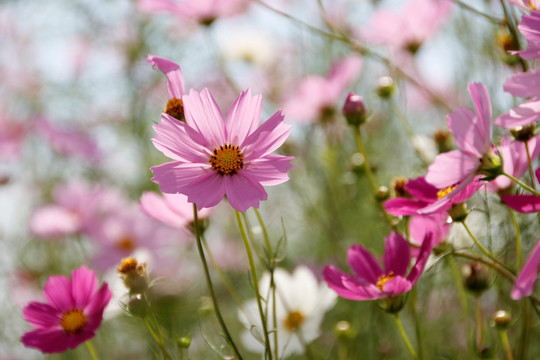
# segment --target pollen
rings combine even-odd
[[[294,331],[298,329],[304,321],[304,317],[302,313],[298,311],[291,311],[293,312],[289,312],[285,320],[284,321],[284,327],[290,331]]]
[[[167,103],[164,112],[178,120],[185,122],[185,118],[184,111],[183,102],[181,99],[175,98],[171,98]]]
[[[67,334],[72,335],[80,333],[84,327],[87,323],[87,318],[82,310],[77,309],[73,309],[68,312],[63,314],[60,324],[62,328]]]
[[[137,260],[133,258],[126,258],[121,261],[121,263],[117,269],[118,273],[126,274],[135,270],[136,270],[139,265]]]
[[[241,152],[239,147],[234,145],[228,144],[224,144],[218,148],[214,148],[213,153],[210,158],[209,161],[213,169],[217,171],[221,175],[233,175],[239,170],[243,168],[244,157]]]
[[[384,285],[389,281],[395,278],[393,271],[391,271],[387,274],[384,274],[379,277],[376,283],[377,288],[382,292],[383,290]]]
[[[447,195],[457,187],[457,184],[455,184],[443,189],[442,189],[437,192],[437,198],[440,199],[446,196]]]

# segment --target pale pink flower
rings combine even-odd
[[[521,22],[518,27],[520,31],[527,40],[528,42],[526,50],[518,51],[509,51],[513,54],[517,54],[524,59],[535,59],[540,58],[540,11],[532,11],[530,15],[522,15]],[[530,0],[532,1],[523,0],[523,2],[529,2],[529,5],[535,9],[537,9],[540,4],[540,0]]]
[[[376,10],[371,18],[369,25],[359,31],[362,38],[371,43],[387,45],[399,51],[407,50],[413,53],[441,27],[451,14],[453,2],[448,0],[412,0],[407,2],[403,8],[398,10],[385,8]]]
[[[512,3],[517,6],[524,10],[529,11],[533,10],[540,9],[540,0],[509,0],[510,3]],[[532,11],[532,13],[534,12],[536,11]]]
[[[24,334],[21,339],[25,346],[35,348],[45,353],[57,353],[72,349],[95,336],[95,332],[101,323],[104,310],[112,296],[105,282],[98,290],[96,275],[88,268],[82,266],[72,272],[71,279],[61,276],[51,276],[45,285],[43,292],[47,303],[31,302],[23,310],[23,316],[35,329]]]
[[[319,120],[325,120],[325,116],[331,116],[336,113],[340,98],[347,88],[350,85],[355,81],[362,67],[362,61],[360,57],[356,56],[351,56],[334,63],[328,75],[324,77],[323,76],[311,75],[302,80],[298,88],[291,93],[286,100],[283,107],[284,112],[287,116],[301,123],[311,122],[315,122]]]
[[[26,126],[19,122],[8,120],[3,116],[5,115],[0,114],[0,158],[7,160],[11,160],[16,159],[20,156],[22,145],[26,132]]]
[[[536,122],[540,117],[540,71],[535,72],[529,72],[516,74],[507,79],[503,87],[504,91],[516,96],[530,99],[516,107],[512,108],[509,112],[498,117],[494,122],[495,125],[510,129],[515,127],[528,125]]]
[[[196,21],[202,24],[208,25],[219,18],[228,17],[239,14],[245,11],[249,5],[249,0],[186,0],[182,1],[168,0],[139,0],[136,5],[140,11],[149,13],[162,12],[168,12],[175,16],[184,19],[188,19]]]
[[[287,172],[291,167],[291,157],[270,154],[284,142],[292,127],[283,123],[283,115],[278,111],[260,126],[258,125],[262,110],[262,99],[261,95],[253,96],[249,90],[242,92],[232,105],[225,120],[209,91],[205,89],[200,93],[191,89],[190,94],[182,97],[186,122],[179,121],[166,114],[162,114],[162,122],[154,127],[156,135],[152,140],[156,148],[175,161],[150,168],[155,175],[152,180],[160,185],[161,191],[165,193],[181,193],[188,196],[188,201],[196,204],[198,208],[208,208],[216,205],[226,196],[232,207],[239,211],[246,211],[250,206],[258,207],[261,200],[266,200],[267,194],[263,186],[277,185],[288,180]]]
[[[101,158],[101,152],[96,142],[87,134],[79,130],[71,128],[61,128],[57,127],[44,118],[41,117],[36,120],[35,129],[47,142],[51,148],[61,155],[68,157],[74,156],[85,159],[92,162],[97,161]]]
[[[518,275],[511,293],[511,298],[514,300],[518,300],[524,297],[529,296],[532,294],[538,275],[538,270],[540,263],[540,239],[539,239],[530,254],[525,264]]]

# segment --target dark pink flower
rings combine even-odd
[[[71,279],[61,276],[51,276],[45,285],[43,292],[47,303],[31,302],[23,309],[23,316],[35,329],[24,334],[21,339],[25,346],[38,349],[44,353],[57,353],[74,348],[95,336],[95,331],[101,324],[103,312],[111,297],[111,293],[106,282],[98,290],[96,275],[88,268],[82,266],[72,272]]]
[[[455,143],[460,150],[455,150],[438,155],[428,169],[426,181],[440,189],[453,187],[449,193],[423,211],[431,212],[442,207],[474,181],[477,175],[485,175],[493,178],[501,171],[501,162],[499,157],[493,153],[491,142],[491,105],[489,96],[484,85],[480,83],[470,83],[468,87],[476,112],[466,108],[459,108],[447,117],[449,130],[454,134]]]
[[[287,172],[291,167],[291,157],[270,154],[284,142],[292,127],[283,123],[284,116],[278,111],[258,127],[262,110],[262,99],[261,95],[253,96],[249,90],[242,92],[232,105],[225,120],[209,91],[205,89],[200,93],[191,89],[190,94],[182,97],[186,123],[179,121],[166,114],[162,114],[162,122],[154,127],[156,135],[152,140],[156,148],[175,161],[150,168],[154,174],[153,181],[159,184],[163,193],[180,193],[187,196],[189,202],[195,203],[199,209],[215,206],[226,196],[232,207],[239,211],[246,211],[250,206],[258,207],[261,200],[266,200],[267,194],[263,186],[277,185],[288,180]]]
[[[540,211],[540,197],[532,194],[514,195],[507,194],[502,196],[501,199],[507,206],[516,211],[523,213],[531,213]],[[540,167],[534,172],[538,183],[540,181]]]
[[[511,293],[511,299],[518,300],[524,297],[529,296],[532,294],[538,275],[538,268],[540,264],[540,239],[539,239],[530,254],[525,264],[518,275]]]
[[[310,75],[303,80],[295,91],[291,93],[285,102],[283,108],[286,115],[291,118],[299,122],[315,122],[328,114],[335,114],[338,103],[340,97],[349,85],[354,82],[360,71],[362,66],[362,61],[360,57],[356,56],[351,56],[340,61],[334,63],[329,73],[326,77],[314,75]]]
[[[323,278],[328,283],[329,287],[336,291],[339,296],[352,300],[369,300],[395,297],[411,290],[422,273],[432,249],[432,236],[429,232],[423,240],[415,265],[408,271],[411,258],[409,243],[399,234],[392,232],[386,240],[384,259],[384,270],[378,263],[374,256],[366,249],[359,245],[354,245],[348,249],[348,262],[355,275],[343,273],[331,265],[323,269]]]

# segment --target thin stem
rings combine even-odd
[[[535,195],[540,196],[540,192],[539,192],[521,181],[513,176],[504,172],[503,171],[502,175],[506,176],[519,185],[528,191]]]
[[[410,292],[410,301],[413,319],[414,319],[416,334],[418,354],[418,357],[420,360],[423,359],[423,348],[422,337],[421,326],[418,312],[416,307],[417,299],[418,300],[416,286]]]
[[[521,300],[522,310],[521,318],[523,319],[522,324],[520,337],[518,346],[518,350],[517,359],[522,360],[528,359],[528,351],[527,351],[529,343],[530,331],[530,306],[527,299],[525,298]]]
[[[252,276],[253,285],[256,297],[257,304],[261,320],[264,335],[265,343],[265,352],[270,360],[272,359],[272,355],[268,333],[267,323],[265,314],[262,306],[261,297],[259,293],[259,288],[254,259],[248,239],[242,221],[241,216],[239,211],[235,210],[238,225],[246,250],[250,267],[250,271]]]
[[[513,225],[514,225],[515,231],[515,242],[516,250],[515,248],[516,254],[516,269],[520,269],[522,265],[522,254],[521,239],[519,226],[515,212],[511,209],[509,209]]]
[[[243,359],[237,348],[229,332],[221,314],[215,293],[209,272],[209,271],[202,244],[200,232],[200,226],[198,218],[197,208],[196,204],[193,204],[194,212],[194,223],[197,247],[203,267],[206,281],[208,289],[209,289],[212,301],[216,316],[226,339],[233,351],[237,359],[239,360]]]
[[[536,189],[535,184],[535,182],[533,172],[532,162],[530,153],[530,149],[527,141],[524,143],[526,151],[528,164],[528,170],[532,187],[534,189]]]
[[[144,293],[142,296],[146,308],[150,314],[152,320],[156,329],[156,331],[153,330],[150,324],[146,318],[142,318],[149,332],[160,349],[165,359],[169,359],[172,360],[172,358],[166,349],[165,345],[159,324],[155,315],[151,308],[148,299]]]
[[[506,330],[505,331],[504,329],[499,331],[500,336],[501,340],[502,346],[504,350],[506,360],[513,360],[513,357],[508,337]]]
[[[94,360],[98,360],[98,358],[97,356],[94,348],[90,341],[89,340],[84,342],[89,352],[92,359]]]
[[[396,323],[398,327],[401,336],[407,348],[413,359],[418,360],[417,354],[416,353],[405,332],[401,321],[398,314],[396,312],[395,317]]]
[[[506,21],[507,26],[512,36],[513,41],[517,46],[518,50],[519,49],[521,48],[519,36],[517,29],[512,17],[509,15],[505,0],[500,0],[504,13]],[[520,57],[518,57],[520,63],[524,72],[528,72],[528,66],[526,62]]]
[[[476,314],[475,318],[476,328],[476,347],[477,351],[482,351],[484,347],[483,316],[482,310],[480,302],[480,297],[476,295],[475,300]]]
[[[462,281],[460,272],[457,265],[454,254],[450,254],[448,257],[448,262],[450,266],[452,275],[456,284],[458,291],[459,298],[463,309],[464,317],[468,318],[469,311],[467,297],[464,286]]]
[[[504,25],[506,21],[503,19],[498,19],[488,14],[484,13],[465,3],[459,0],[455,0],[456,4],[457,4],[462,8],[468,11],[484,18],[495,24],[500,25]]]

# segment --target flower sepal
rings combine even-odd
[[[384,298],[383,299],[379,299],[378,304],[379,308],[380,308],[387,313],[392,314],[396,314],[400,312],[403,308],[406,302],[408,293],[404,293],[397,296]]]
[[[493,180],[503,173],[503,161],[501,156],[496,154],[491,150],[481,158],[481,164],[477,172],[480,175],[486,175],[479,180],[488,181]]]

